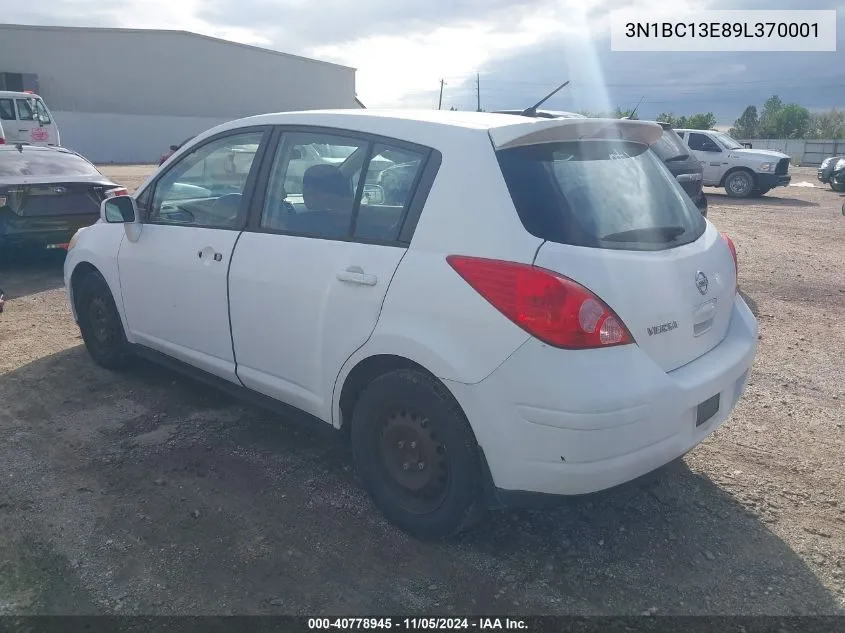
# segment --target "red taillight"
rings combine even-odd
[[[118,187],[107,190],[104,194],[106,199],[120,196],[128,196],[129,194],[127,189],[122,187]]]
[[[737,288],[738,288],[738,261],[736,249],[734,243],[730,237],[725,233],[721,233],[722,238],[726,241],[732,256],[734,262]]]
[[[464,280],[505,316],[533,336],[550,345],[568,349],[586,349],[634,343],[633,338],[621,319],[598,297],[576,282],[545,269],[513,262],[451,255],[446,260]]]
[[[5,144],[6,142],[5,138],[4,137],[0,137],[0,144]]]

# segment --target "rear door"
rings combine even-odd
[[[665,371],[671,371],[699,357],[717,345],[727,333],[735,291],[735,270],[728,246],[715,229],[709,225],[660,160],[640,142],[585,138],[578,140],[535,144],[499,150],[499,161],[517,210],[528,231],[547,240],[536,254],[535,265],[558,272],[589,288],[608,304],[626,324],[639,346]]]
[[[408,210],[421,199],[415,188],[429,155],[429,149],[361,135],[303,129],[282,133],[274,156],[260,180],[266,184],[264,198],[255,206],[248,230],[240,238],[230,271],[229,286],[230,311],[238,378],[249,388],[287,403],[330,422],[333,388],[341,366],[368,339],[376,325],[388,286],[408,246],[399,236]],[[318,160],[299,173],[300,162],[306,148],[315,144],[328,149],[329,155],[349,157],[335,164]]]

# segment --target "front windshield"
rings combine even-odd
[[[742,149],[743,146],[727,134],[720,133],[713,134],[720,144],[724,147],[729,150],[738,149]]]

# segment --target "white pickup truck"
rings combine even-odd
[[[725,133],[709,130],[676,129],[675,131],[683,138],[695,158],[700,161],[703,167],[703,186],[724,187],[728,196],[741,198],[762,196],[774,187],[789,185],[791,178],[789,174],[790,156],[776,151],[747,148]]]

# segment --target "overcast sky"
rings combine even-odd
[[[357,67],[357,95],[369,107],[437,107],[440,78],[445,78],[444,107],[476,108],[475,77],[480,74],[481,104],[486,110],[526,107],[567,78],[573,83],[543,107],[569,110],[632,107],[643,97],[640,116],[651,119],[661,112],[684,114],[712,110],[721,124],[731,124],[748,104],[759,105],[773,93],[816,110],[845,106],[845,0],[673,0],[669,6],[680,12],[685,8],[742,9],[838,9],[836,53],[627,53],[610,51],[608,14],[611,9],[659,6],[652,0],[42,0],[26,3],[8,3],[3,12],[3,22],[28,24],[183,29]]]

